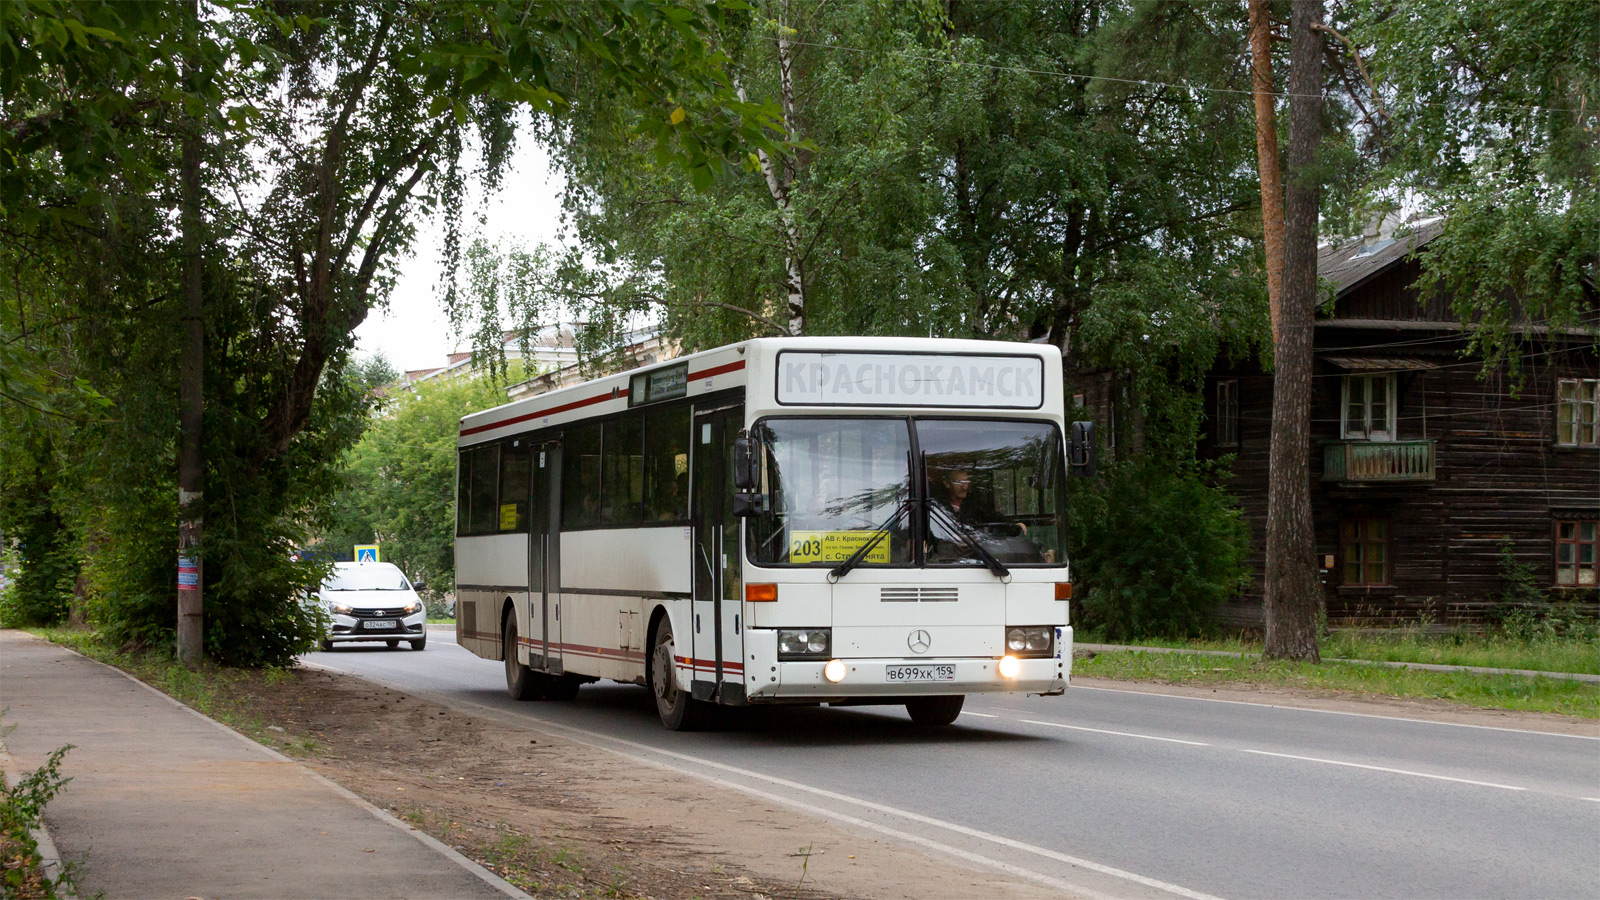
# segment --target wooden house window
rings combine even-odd
[[[1388,441],[1395,439],[1396,429],[1395,375],[1387,374],[1347,375],[1342,380],[1342,400],[1341,432],[1344,439],[1353,440]]]
[[[1560,379],[1558,385],[1557,422],[1557,443],[1566,446],[1599,446],[1600,418],[1600,379]]]
[[[1353,519],[1344,521],[1342,528],[1342,542],[1344,566],[1343,583],[1347,585],[1388,585],[1388,522],[1384,519]]]
[[[1237,446],[1239,442],[1238,425],[1238,383],[1236,379],[1227,379],[1218,381],[1215,408],[1216,442],[1219,446],[1228,447]]]
[[[1558,520],[1556,524],[1556,583],[1560,586],[1593,587],[1600,583],[1596,576],[1600,574],[1600,520],[1592,519]]]

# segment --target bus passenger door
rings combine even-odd
[[[709,701],[718,695],[718,686],[724,681],[743,695],[742,647],[742,590],[740,562],[739,520],[730,514],[733,485],[733,441],[744,420],[741,405],[696,412],[694,421],[693,484],[693,623],[693,697]],[[721,698],[725,701],[736,699],[724,692]]]
[[[533,669],[560,671],[560,630],[555,608],[558,590],[559,494],[559,444],[555,442],[538,443],[532,447],[533,465],[530,505],[530,533],[528,626],[525,631],[531,643],[528,654],[528,663]]]

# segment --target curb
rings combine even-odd
[[[64,870],[63,861],[44,823],[42,816],[38,827],[29,830],[36,844],[44,875],[52,885],[58,885]],[[12,786],[14,781],[14,773],[20,775],[21,769],[10,755],[3,741],[0,741],[0,776],[8,787]],[[76,894],[69,892],[64,892],[57,895],[65,900],[76,900]]]
[[[431,849],[447,857],[469,873],[513,900],[532,900],[536,899],[434,837],[395,817],[340,785],[310,769],[299,761],[289,757],[209,717],[121,669],[100,662],[59,644],[52,645],[112,670],[164,700],[275,759],[293,765],[309,777],[383,822],[409,834]]]
[[[1580,673],[1423,663],[1377,660],[1369,660],[1329,657],[1321,661],[1326,662],[1443,672],[1464,672],[1478,674],[1497,674],[1570,680],[1600,684],[1600,675]],[[1259,653],[1182,648],[1103,644],[1077,643],[1074,648],[1098,652],[1138,652],[1169,653],[1236,658],[1259,657]]]

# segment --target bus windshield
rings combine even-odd
[[[748,520],[747,548],[752,562],[763,565],[835,565],[873,541],[860,566],[983,566],[984,551],[1006,565],[1060,565],[1065,561],[1064,474],[1060,432],[1050,423],[983,419],[769,418],[754,430],[763,450],[760,512]],[[912,459],[911,429],[915,427],[920,459]],[[911,504],[913,515],[895,515],[903,504]]]

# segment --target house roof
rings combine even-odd
[[[1435,220],[1411,228],[1404,234],[1371,235],[1331,245],[1320,250],[1318,258],[1318,277],[1333,285],[1338,296],[1345,295],[1414,251],[1435,239],[1443,231],[1443,220]]]

